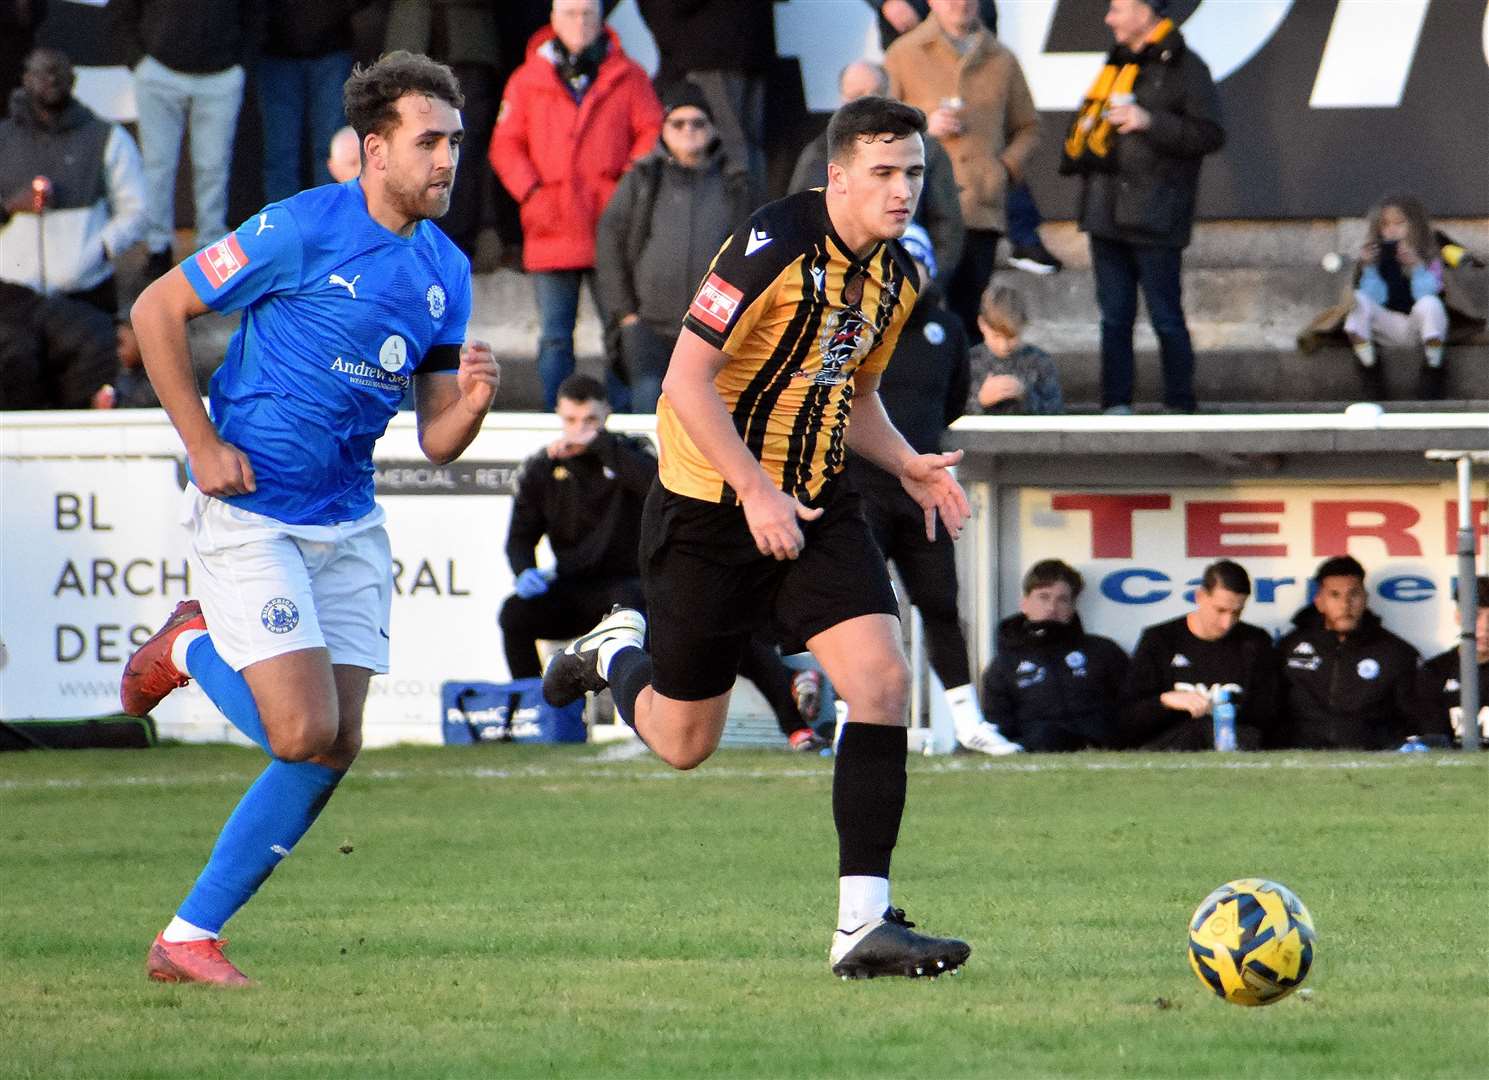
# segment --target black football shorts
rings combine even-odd
[[[759,553],[740,506],[702,501],[670,492],[657,481],[650,491],[643,514],[640,562],[646,599],[653,689],[674,700],[704,700],[731,689],[746,642],[756,632],[765,631],[776,638],[803,642],[840,623],[863,615],[900,613],[884,561],[865,522],[859,495],[839,479],[828,484],[813,505],[825,508],[817,521],[800,522],[806,542],[797,560],[777,560]]]

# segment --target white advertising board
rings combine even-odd
[[[185,534],[178,524],[184,476],[168,423],[144,433],[138,423],[103,432],[62,426],[25,432],[25,452],[16,453],[13,431],[0,458],[0,504],[4,538],[0,550],[0,638],[5,648],[0,673],[0,718],[90,716],[118,710],[118,681],[127,657],[192,590]],[[378,446],[379,502],[387,509],[395,572],[390,673],[372,681],[365,722],[367,745],[439,741],[439,686],[447,679],[507,679],[496,612],[513,584],[504,551],[516,465],[557,433],[550,417],[493,418],[462,461],[439,469],[419,455],[410,417],[400,417]],[[180,739],[243,741],[193,684],[167,698],[155,713],[161,735]],[[81,439],[89,456],[76,456]]]
[[[1077,605],[1086,629],[1111,638],[1130,651],[1144,627],[1176,617],[1192,607],[1193,589],[1206,565],[1224,557],[1240,562],[1253,578],[1253,593],[1243,618],[1272,632],[1286,633],[1297,610],[1311,600],[1310,579],[1322,560],[1341,553],[1355,556],[1367,570],[1368,603],[1390,629],[1431,657],[1453,640],[1457,501],[1453,485],[1414,484],[1382,485],[1277,484],[1194,487],[1011,489],[1004,498],[1010,528],[1003,537],[1001,606],[1005,615],[1016,609],[1021,576],[1034,561],[1060,558],[1080,570],[1087,586]],[[1480,546],[1489,531],[1489,514],[1483,500],[1474,500]]]

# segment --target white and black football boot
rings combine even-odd
[[[616,605],[607,616],[588,633],[576,639],[551,659],[544,673],[542,687],[543,697],[550,706],[561,707],[581,698],[586,692],[599,693],[609,685],[599,668],[599,648],[605,641],[623,638],[628,645],[643,646],[646,625],[644,616],[638,611]]]
[[[907,920],[903,910],[889,907],[880,919],[872,921],[853,931],[835,930],[830,951],[831,972],[844,979],[874,978],[879,976],[934,977],[944,974],[955,974],[970,955],[970,946],[961,940],[936,938],[913,932],[914,923]]]

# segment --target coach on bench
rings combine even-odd
[[[540,639],[568,639],[580,634],[606,615],[613,605],[644,607],[637,562],[642,506],[657,472],[657,461],[646,442],[604,428],[610,412],[604,387],[593,377],[575,374],[559,385],[556,411],[564,426],[560,437],[527,459],[521,468],[505,551],[515,578],[515,591],[503,604],[499,617],[511,679],[536,678],[543,674],[535,642]],[[557,565],[539,569],[535,549],[546,534]]]

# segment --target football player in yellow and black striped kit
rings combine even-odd
[[[889,98],[865,97],[841,107],[829,123],[828,185],[767,204],[725,242],[691,303],[664,381],[657,414],[661,472],[644,509],[640,561],[651,626],[634,611],[619,609],[551,661],[544,693],[555,705],[610,686],[620,714],[657,755],[681,770],[698,766],[718,746],[742,650],[754,630],[767,626],[810,647],[848,709],[835,763],[833,811],[839,837],[840,912],[829,955],[832,971],[844,977],[935,975],[958,969],[971,951],[964,942],[920,935],[890,901],[888,871],[904,805],[908,666],[901,648],[896,598],[853,491],[840,477],[849,447],[896,477],[925,512],[928,537],[939,518],[955,537],[969,512],[966,496],[948,470],[961,454],[917,454],[889,421],[876,389],[915,298],[916,273],[897,240],[911,221],[924,176],[924,114]]]

